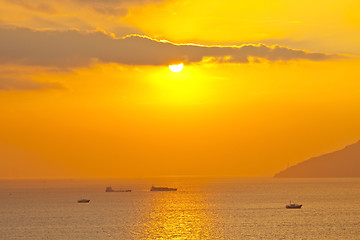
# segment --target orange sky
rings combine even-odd
[[[82,178],[167,176],[178,175],[230,176],[270,176],[286,167],[320,154],[339,149],[360,139],[360,113],[358,109],[360,102],[359,62],[360,22],[358,1],[264,1],[250,2],[228,1],[222,5],[215,1],[116,0],[106,1],[65,0],[60,3],[55,1],[0,0],[0,159],[2,164],[0,178]],[[167,65],[184,62],[184,69],[177,73],[171,72]]]

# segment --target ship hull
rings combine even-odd
[[[287,209],[299,209],[303,206],[301,205],[297,205],[299,206],[286,206]]]
[[[105,191],[106,192],[131,192],[131,189],[119,190],[115,190],[111,188],[113,187],[107,187]]]
[[[131,190],[110,190],[112,191],[107,190],[106,192],[131,192]]]
[[[177,191],[177,188],[173,188],[161,187],[153,187],[149,190],[152,191]]]

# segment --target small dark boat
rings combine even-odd
[[[88,203],[91,201],[88,199],[82,199],[78,200],[78,203]]]
[[[106,192],[131,192],[131,190],[130,189],[120,190],[115,190],[111,187],[107,187],[105,191]]]
[[[287,206],[286,204],[286,208],[293,209],[298,209],[302,207],[302,205],[300,204],[291,203],[291,200],[290,202]]]
[[[177,188],[162,187],[158,187],[152,186],[153,187],[149,190],[152,191],[177,191]]]

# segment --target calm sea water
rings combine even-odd
[[[155,179],[115,180],[0,181],[0,239],[60,239],[64,240],[93,239],[263,239],[360,239],[360,179],[220,179],[188,178],[159,178]],[[178,192],[148,192],[152,185],[178,187]],[[110,185],[114,188],[129,188],[134,190],[130,193],[105,193],[105,187]],[[303,204],[303,209],[286,209],[285,206],[290,200]],[[79,198],[87,198],[91,200],[89,204],[76,203]]]

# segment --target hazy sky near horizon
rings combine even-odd
[[[286,167],[314,156],[339,149],[360,139],[360,67],[360,2],[355,0],[317,1],[226,1],[182,0],[67,0],[61,1],[29,0],[0,0],[0,162],[0,178],[71,178],[132,177],[188,175],[225,176],[270,176]],[[167,65],[184,62],[184,69],[177,73],[171,72]]]

